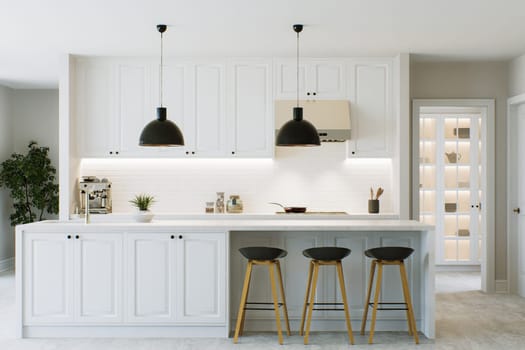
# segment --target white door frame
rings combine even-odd
[[[482,139],[484,140],[486,149],[486,164],[484,168],[486,179],[486,192],[483,205],[486,211],[486,233],[482,239],[481,280],[481,290],[488,293],[495,293],[495,184],[495,99],[413,99],[412,104],[412,141],[414,145],[412,148],[412,184],[411,188],[412,194],[412,219],[419,220],[419,168],[414,164],[418,164],[419,154],[419,147],[416,147],[416,143],[419,138],[419,129],[418,125],[419,121],[421,107],[476,107],[485,109],[487,118],[482,131]]]
[[[517,294],[519,281],[519,257],[517,223],[517,217],[512,211],[512,209],[518,207],[517,188],[517,180],[516,176],[512,176],[517,170],[514,164],[517,156],[516,151],[516,147],[517,135],[515,133],[517,125],[518,109],[520,105],[525,104],[525,94],[521,94],[507,99],[507,209],[507,273],[508,289],[509,293]]]

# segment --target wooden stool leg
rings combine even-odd
[[[281,271],[280,262],[277,260],[276,262],[278,278],[280,287],[281,298],[283,303],[283,311],[286,324],[287,331],[287,335],[291,337],[291,333],[288,315],[284,288],[283,284],[283,280]]]
[[[303,306],[301,322],[299,333],[302,337],[304,335],[304,331],[305,319],[308,301],[311,288],[313,269],[314,269],[314,265],[312,260],[310,260],[309,265],[307,281],[306,292]]]
[[[377,262],[378,268],[378,272],[376,282],[376,286],[374,299],[374,303],[372,313],[372,318],[369,337],[368,343],[371,344],[373,343],[373,338],[375,327],[376,318],[377,310],[379,299],[380,291],[381,287],[382,277],[383,264],[379,261]]]
[[[339,280],[340,288],[344,306],[344,310],[347,327],[347,330],[349,337],[350,342],[353,346],[354,342],[354,339],[352,330],[349,310],[347,298],[343,272],[341,261],[337,261],[336,264]]]
[[[247,300],[248,293],[248,289],[250,281],[253,263],[249,261],[247,266],[243,288],[237,319],[235,333],[233,342],[237,344],[238,340],[239,334],[244,317],[245,313],[245,308]]]
[[[244,311],[243,314],[239,331],[239,336],[242,336],[244,332],[245,321],[246,317],[246,311]],[[248,297],[251,283],[251,279],[252,278],[248,279],[248,282],[246,294],[246,300]],[[253,264],[252,265],[253,267]],[[247,300],[246,301],[247,303]]]
[[[278,298],[275,279],[274,267],[275,263],[271,261],[268,265],[271,285],[271,288],[273,300],[275,315],[277,328],[279,344],[283,345],[283,339],[281,325],[280,314],[278,302]]]
[[[402,283],[405,302],[407,304],[408,314],[409,319],[408,320],[409,327],[411,327],[415,343],[419,345],[419,342],[416,325],[415,319],[412,306],[410,293],[408,285],[408,281],[405,267],[403,261],[401,261],[399,266],[400,268],[400,272]]]
[[[374,259],[371,264],[371,267],[369,279],[367,294],[364,306],[364,310],[362,322],[361,326],[361,330],[360,335],[364,335],[369,307],[370,300],[375,271],[376,266],[376,262]]]
[[[306,329],[304,337],[304,344],[307,345],[308,343],[308,339],[310,330],[312,315],[315,299],[316,290],[318,277],[319,268],[319,264],[318,263],[314,261],[313,264],[314,268],[313,275],[313,279],[310,294],[310,299],[307,320]]]

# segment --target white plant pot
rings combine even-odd
[[[136,222],[145,223],[151,222],[154,216],[155,215],[148,210],[146,211],[137,211],[133,216],[133,217]]]

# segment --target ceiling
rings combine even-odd
[[[69,53],[81,55],[159,55],[159,38],[155,25],[161,22],[170,25],[164,39],[166,55],[185,56],[295,56],[295,35],[290,27],[295,23],[305,24],[301,39],[301,56],[361,56],[394,55],[400,52],[411,53],[422,59],[437,60],[507,60],[525,53],[525,0],[257,0],[18,0],[0,0],[0,84],[16,88],[56,88],[58,83],[59,60],[60,54]]]

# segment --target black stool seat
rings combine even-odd
[[[350,254],[351,250],[347,248],[339,247],[316,247],[314,248],[310,248],[303,251],[303,255],[308,258],[316,260],[327,261],[340,260],[344,258]]]
[[[400,260],[404,260],[410,256],[414,251],[414,249],[407,247],[376,247],[378,248],[367,249],[364,253],[367,257],[374,258],[379,260],[392,261]]]
[[[244,247],[239,249],[240,253],[246,258],[250,260],[273,260],[285,257],[287,255],[287,251],[278,248],[268,247]]]

